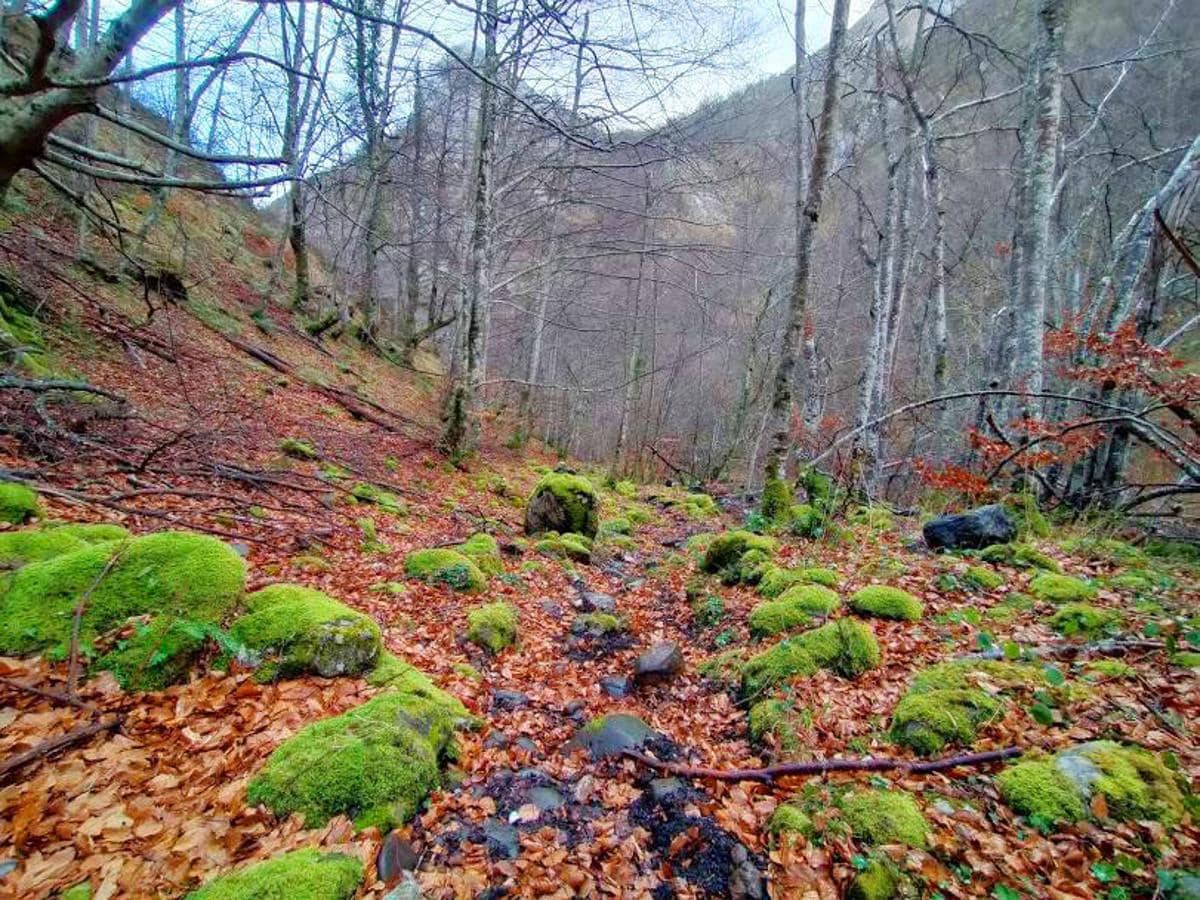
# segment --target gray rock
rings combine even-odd
[[[12,859],[4,859],[0,861],[0,878],[5,877],[17,868],[18,862]]]
[[[580,593],[581,602],[579,607],[585,612],[597,612],[615,614],[617,607],[617,600],[610,595],[599,592],[585,590]]]
[[[594,760],[617,755],[627,749],[639,749],[660,736],[638,717],[623,713],[609,714],[581,729],[572,738],[570,745],[588,750]]]
[[[492,695],[492,704],[493,708],[501,710],[514,710],[526,706],[531,702],[529,696],[519,691],[507,690],[495,690]]]
[[[600,679],[600,688],[610,697],[616,699],[621,699],[627,696],[631,693],[632,686],[629,678],[621,676],[610,675]]]
[[[563,614],[563,609],[559,604],[549,599],[543,599],[540,604],[543,611],[548,615],[554,618],[561,618]]]
[[[578,719],[586,714],[586,702],[580,699],[576,699],[567,703],[564,709],[566,715],[574,719]]]
[[[1064,750],[1055,756],[1054,765],[1072,784],[1085,801],[1089,800],[1093,790],[1093,786],[1103,773],[1098,765],[1084,754],[1097,746],[1093,743],[1086,743]]]
[[[526,534],[533,535],[551,531],[561,533],[573,532],[595,539],[598,529],[598,499],[594,491],[566,488],[567,498],[560,497],[546,485],[540,483],[526,506],[525,527]]]
[[[655,778],[650,783],[649,788],[652,799],[659,804],[668,801],[687,788],[679,778],[669,777],[671,778]]]
[[[523,736],[516,740],[513,746],[528,753],[535,753],[539,750],[537,744],[530,738]]]
[[[385,838],[377,854],[376,867],[380,879],[386,883],[394,881],[402,876],[404,872],[415,870],[420,857],[410,844],[393,831],[388,834]]]
[[[547,812],[564,806],[566,802],[565,798],[555,789],[543,786],[535,786],[528,792],[528,801],[534,804],[541,812]]]
[[[508,747],[510,742],[508,735],[501,731],[494,731],[484,740],[484,747],[490,749],[504,749]]]
[[[938,516],[923,527],[923,534],[926,544],[932,549],[978,549],[994,544],[1009,542],[1017,536],[1017,527],[1003,506],[993,504],[975,509],[962,514]]]
[[[760,900],[764,895],[762,874],[750,858],[747,850],[742,844],[736,843],[731,850],[731,860],[734,866],[729,879],[729,896],[738,900]]]
[[[642,654],[637,660],[634,668],[633,679],[636,685],[658,684],[670,680],[683,669],[684,661],[680,648],[674,642],[664,642],[653,646]]]
[[[515,827],[496,818],[489,818],[484,823],[482,827],[485,845],[490,856],[510,859],[516,858],[520,853],[519,833]]]
[[[229,542],[235,553],[244,559],[249,557],[250,550],[249,545],[244,542],[238,541]]]

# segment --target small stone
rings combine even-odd
[[[243,542],[238,541],[234,541],[229,544],[237,555],[243,558],[248,558],[250,551],[249,545]]]
[[[409,872],[405,872],[401,882],[384,895],[383,900],[421,900],[422,896],[420,887],[414,876]]]
[[[564,708],[565,714],[573,719],[577,719],[583,716],[586,711],[586,701],[579,699],[568,702]]]
[[[528,794],[528,801],[533,804],[542,812],[547,812],[564,806],[566,802],[565,798],[555,789],[543,786],[538,786],[531,789]]]
[[[401,877],[404,872],[414,870],[420,858],[412,846],[394,831],[386,836],[377,855],[376,868],[380,879],[387,884]]]
[[[580,593],[581,600],[580,607],[585,612],[598,612],[615,614],[617,607],[617,603],[614,597],[604,593],[584,590]]]
[[[618,755],[627,749],[641,749],[648,743],[658,737],[657,733],[638,717],[623,713],[613,713],[605,716],[579,730],[572,739],[571,745],[581,747],[589,751],[594,760]]]
[[[522,736],[516,740],[514,746],[519,749],[529,753],[534,753],[538,752],[538,747],[536,743],[528,737]]]
[[[633,678],[635,683],[639,685],[657,684],[670,680],[683,669],[684,661],[680,648],[674,642],[664,642],[653,646],[642,654],[635,663]]]
[[[493,708],[501,710],[514,710],[526,706],[530,703],[530,697],[522,692],[510,690],[498,690],[493,692],[492,697],[492,704]]]
[[[501,731],[494,731],[484,740],[484,747],[490,749],[504,749],[508,747],[510,743],[508,735]]]
[[[656,803],[661,804],[668,801],[686,789],[683,783],[680,779],[672,777],[670,778],[657,778],[652,780],[649,787],[651,796]]]
[[[489,855],[508,859],[516,858],[520,853],[519,834],[515,827],[497,818],[489,818],[484,823],[483,828],[484,842]]]
[[[616,699],[621,699],[629,695],[631,691],[631,683],[629,678],[622,676],[609,675],[600,679],[600,688],[610,697]]]
[[[559,604],[549,599],[542,599],[541,604],[542,611],[554,618],[561,618],[563,614],[563,609]]]

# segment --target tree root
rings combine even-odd
[[[635,750],[625,749],[622,755],[649,768],[681,777],[734,782],[752,781],[766,783],[789,776],[820,775],[836,771],[899,771],[905,773],[920,774],[942,771],[958,767],[976,767],[1006,760],[1020,755],[1022,751],[1020,747],[1008,747],[1003,749],[920,761],[879,757],[870,757],[862,759],[828,759],[789,763],[757,769],[736,769],[722,770],[661,761]]]

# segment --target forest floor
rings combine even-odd
[[[368,353],[318,345],[293,331],[288,314],[272,306],[273,327],[249,328],[250,301],[237,310],[236,337],[198,323],[196,310],[164,305],[147,324],[135,314],[138,297],[108,297],[100,286],[91,297],[74,296],[75,312],[55,344],[58,364],[128,398],[137,418],[93,423],[88,434],[111,441],[112,453],[89,447],[41,456],[14,440],[0,446],[0,467],[35,474],[53,519],[119,521],[138,533],[169,527],[206,528],[244,545],[253,588],[282,579],[315,587],[374,617],[390,650],[421,669],[483,720],[481,729],[460,735],[459,761],[403,835],[420,856],[417,879],[426,897],[523,896],[692,896],[726,880],[743,846],[774,897],[837,898],[863,864],[866,849],[835,827],[811,839],[773,840],[767,825],[778,804],[800,795],[820,826],[838,817],[831,799],[841,785],[889,786],[911,791],[932,827],[927,849],[882,848],[903,870],[921,876],[928,895],[1073,898],[1151,896],[1159,870],[1200,866],[1200,833],[1190,821],[1168,832],[1155,822],[1090,823],[1038,831],[998,799],[995,766],[918,775],[902,772],[795,777],[768,784],[695,780],[679,815],[692,822],[664,842],[642,800],[654,775],[629,759],[594,761],[568,742],[593,716],[629,711],[677,744],[686,760],[713,768],[761,766],[773,750],[749,743],[746,712],[722,683],[699,674],[702,662],[727,650],[757,651],[746,618],[761,598],[750,588],[699,581],[687,537],[741,525],[744,511],[734,505],[711,518],[692,518],[681,508],[679,489],[642,485],[634,498],[603,488],[601,519],[640,512],[631,548],[600,550],[589,564],[552,559],[521,542],[524,502],[551,456],[499,446],[492,422],[482,453],[457,469],[436,452],[435,377],[392,369]],[[246,785],[273,749],[307,723],[342,712],[376,693],[362,678],[301,678],[263,685],[237,669],[150,694],[124,694],[107,674],[85,682],[79,699],[122,717],[120,727],[28,765],[0,788],[0,897],[44,897],[88,879],[93,898],[179,896],[218,873],[301,846],[338,849],[361,858],[368,870],[361,897],[383,897],[389,888],[374,869],[383,836],[339,818],[315,830],[246,804]],[[807,712],[794,759],[913,755],[887,739],[888,720],[914,671],[989,646],[1061,643],[1045,621],[1052,607],[1005,608],[1009,592],[1022,592],[1035,572],[997,565],[1003,583],[990,591],[963,585],[966,561],[925,551],[915,518],[849,526],[832,540],[783,539],[777,563],[832,568],[840,596],[881,581],[908,590],[926,604],[920,622],[868,620],[883,650],[882,664],[852,680],[821,671],[790,686],[790,704]],[[1173,665],[1160,649],[1123,655],[1130,671],[1098,677],[1087,658],[1052,663],[1069,687],[1050,709],[1034,697],[1008,704],[964,752],[1007,747],[1051,751],[1100,737],[1127,740],[1170,756],[1193,789],[1200,783],[1200,755],[1194,730],[1200,694],[1196,670]],[[61,690],[66,664],[4,657],[0,662],[0,760],[79,725],[82,710],[14,685]],[[479,596],[405,578],[406,553],[460,541],[481,529],[500,540],[505,568]],[[1148,596],[1104,586],[1091,603],[1119,612],[1122,633],[1149,636],[1197,607],[1196,573],[1177,569],[1175,586]],[[464,639],[468,609],[499,598],[520,610],[520,645],[492,657]],[[637,655],[663,640],[679,644],[685,668],[668,682],[613,698],[600,682],[630,674]],[[626,637],[590,643],[571,635],[581,585],[612,597],[629,624]],[[1035,542],[1070,574],[1103,579],[1122,570],[1114,560],[1067,554],[1061,532]],[[61,296],[64,264],[33,241],[3,246],[12,266],[38,260],[42,291]],[[400,497],[400,512],[351,501],[349,484],[367,480]],[[279,453],[286,436],[310,440],[322,459],[302,462]],[[695,620],[689,589],[722,602],[704,626]],[[552,790],[558,799],[543,805],[530,801],[528,784]],[[145,464],[131,474],[127,464],[136,447]]]

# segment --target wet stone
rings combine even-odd
[[[520,850],[519,833],[515,827],[495,818],[489,818],[484,823],[482,830],[483,841],[490,856],[501,858],[512,859],[518,857]]]
[[[528,695],[518,691],[508,690],[495,690],[492,695],[492,705],[494,709],[503,710],[515,710],[528,705],[531,701]]]
[[[530,738],[523,736],[516,740],[513,746],[518,749],[522,750],[529,753],[535,753],[539,750],[537,744]]]
[[[554,618],[561,618],[563,614],[563,609],[561,605],[549,599],[543,599],[540,604],[544,613]]]
[[[541,812],[548,812],[564,806],[566,802],[565,798],[555,789],[543,786],[536,786],[529,791],[528,798],[529,802],[535,805]]]
[[[581,747],[589,751],[593,759],[598,759],[618,755],[628,749],[636,750],[643,748],[660,736],[637,716],[621,713],[606,715],[601,719],[579,730],[572,739],[571,745]]]
[[[650,783],[649,788],[652,799],[657,803],[667,802],[688,789],[680,779],[672,777],[670,778],[655,778]]]
[[[601,678],[600,685],[605,694],[614,699],[622,699],[630,694],[632,687],[630,679],[626,677],[613,675]]]
[[[636,685],[648,685],[659,684],[670,680],[683,669],[684,661],[680,648],[674,642],[664,642],[653,646],[639,657],[635,664],[633,678]]]
[[[564,708],[564,713],[573,719],[578,719],[582,717],[586,714],[586,701],[579,699],[568,702]]]
[[[484,747],[490,749],[504,749],[508,747],[510,742],[508,735],[501,731],[493,731],[484,741]]]
[[[584,590],[580,592],[580,608],[585,612],[597,612],[615,614],[617,609],[616,599],[610,595],[604,593]]]
[[[405,871],[415,870],[419,859],[418,855],[412,846],[393,831],[385,838],[377,855],[376,866],[379,878],[386,883],[394,881],[402,876]]]

